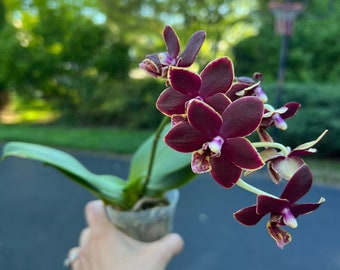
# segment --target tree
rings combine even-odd
[[[173,26],[184,44],[193,32],[204,29],[207,33],[207,40],[201,51],[200,55],[201,63],[204,64],[213,57],[231,54],[231,48],[241,40],[257,33],[257,27],[255,23],[258,19],[255,15],[249,16],[257,10],[257,1],[237,0],[208,0],[203,2],[198,0],[183,1],[181,0],[164,0],[160,1],[152,0],[147,0],[143,1],[137,0],[123,1],[101,0],[102,6],[102,10],[107,16],[114,33],[129,43],[135,44],[138,41],[138,46],[135,52],[139,59],[149,52],[150,45],[157,50],[164,50],[164,44],[159,38],[159,34],[164,26],[168,24]]]
[[[0,81],[6,89],[15,89],[20,96],[29,99],[40,97],[47,101],[53,106],[63,110],[64,116],[72,116],[76,119],[86,119],[85,115],[79,116],[80,111],[84,114],[84,108],[90,107],[90,98],[97,89],[99,83],[104,83],[108,79],[126,79],[129,69],[128,46],[113,39],[110,31],[107,25],[96,23],[93,14],[84,13],[84,8],[89,8],[83,0],[84,6],[79,6],[79,1],[60,1],[56,3],[52,1],[36,1],[31,2],[30,6],[20,5],[11,5],[12,10],[8,9],[8,15],[10,23],[7,30],[1,32],[3,42],[0,43],[0,48],[3,53],[0,58]]]
[[[340,45],[338,41],[338,35],[340,28],[338,22],[340,18],[340,2],[332,0],[316,0],[314,1],[303,1],[306,5],[303,13],[299,15],[296,21],[294,34],[291,38],[289,49],[289,55],[286,79],[293,81],[323,81],[340,82]],[[272,15],[269,10],[265,10],[266,5],[262,4],[263,9],[261,9],[262,26],[258,35],[244,40],[234,47],[234,53],[237,65],[236,70],[239,74],[250,75],[255,71],[262,72],[265,76],[265,80],[275,80],[277,71],[279,56],[280,38],[274,32],[273,28],[274,20]],[[266,3],[269,1],[260,1]]]

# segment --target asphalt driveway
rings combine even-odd
[[[299,227],[291,231],[294,241],[281,251],[267,233],[264,220],[255,227],[245,227],[237,223],[232,216],[233,212],[254,202],[254,196],[236,187],[230,190],[221,189],[207,174],[199,177],[193,182],[181,189],[180,201],[175,220],[175,230],[183,236],[186,245],[184,251],[172,261],[168,268],[170,270],[219,270],[224,269],[281,270],[285,269],[331,270],[340,269],[340,238],[339,234],[340,214],[340,188],[314,185],[306,200],[317,201],[322,196],[326,198],[326,203],[317,211],[312,214],[299,218]],[[85,203],[95,198],[88,191],[71,182],[58,172],[37,162],[12,158],[8,158],[0,164],[0,269],[13,270],[63,270],[63,260],[69,248],[77,244],[79,232],[85,225],[83,210]],[[95,173],[118,174],[123,177],[127,175],[129,160],[110,156],[76,153],[77,158]],[[257,181],[260,186],[269,189],[272,185],[269,180],[254,176],[251,181]]]

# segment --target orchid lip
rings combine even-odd
[[[158,57],[162,65],[169,65],[174,66],[176,63],[176,59],[170,56],[169,53],[165,52],[163,52],[158,54]]]
[[[260,98],[263,103],[264,101],[264,103],[268,101],[268,97],[267,96],[263,90],[261,86],[257,86],[254,91],[255,95]]]
[[[283,119],[278,113],[274,113],[272,116],[272,118],[274,121],[275,126],[278,128],[282,130],[286,130],[287,129],[287,125],[285,121]]]
[[[205,150],[203,149],[202,149],[192,153],[192,161],[191,163],[192,171],[199,174],[208,172],[211,170],[210,157],[211,156],[207,155]]]
[[[224,142],[223,138],[219,136],[216,136],[212,141],[207,143],[207,145],[212,153],[212,156],[219,157],[221,153],[221,149]]]
[[[283,221],[286,225],[292,228],[296,228],[298,226],[297,221],[293,214],[291,212],[289,208],[284,208],[282,211]]]

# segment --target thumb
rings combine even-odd
[[[172,233],[165,236],[159,240],[153,243],[154,245],[155,250],[155,254],[158,254],[158,259],[160,260],[166,265],[172,258],[173,257],[179,253],[180,253],[184,246],[184,242],[182,238],[179,234],[175,233]]]
[[[87,204],[85,208],[85,213],[87,222],[92,231],[96,231],[97,229],[104,230],[102,229],[108,226],[112,226],[106,215],[103,202],[100,200],[96,200],[88,203]]]

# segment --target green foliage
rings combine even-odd
[[[340,82],[340,46],[339,39],[340,1],[333,1],[315,0],[317,1],[307,1],[305,10],[296,19],[293,35],[289,38],[288,61],[286,73],[286,81],[301,81],[306,82],[313,81],[322,82],[320,81],[336,82]],[[236,74],[240,76],[247,75],[251,75],[256,71],[265,74],[265,80],[274,80],[277,76],[281,37],[274,33],[274,19],[272,14],[268,10],[267,5],[263,5],[261,12],[262,25],[258,35],[245,39],[235,46],[233,50],[235,58],[235,66]],[[260,2],[269,2],[264,0]]]
[[[20,10],[11,10],[9,14],[10,20],[14,20],[14,14],[20,14],[20,21],[17,20],[14,28],[9,23],[0,33],[1,40],[0,47],[2,53],[0,59],[0,86],[6,90],[13,89],[22,97],[29,99],[37,98],[46,99],[53,107],[62,110],[65,118],[72,116],[81,124],[86,116],[83,115],[84,110],[78,107],[89,102],[96,89],[114,79],[125,80],[128,76],[130,61],[128,53],[128,45],[112,37],[109,27],[104,24],[96,24],[92,19],[80,14],[81,9],[73,3],[67,2],[54,5],[44,1],[38,1],[30,7],[32,8],[16,7]]]
[[[121,129],[104,127],[83,127],[52,125],[47,124],[29,125],[20,124],[16,125],[10,124],[12,125],[0,125],[0,141],[23,141],[33,143],[38,143],[51,146],[63,148],[96,151],[107,153],[126,154],[132,155],[140,145],[149,137],[152,132],[148,130]]]
[[[143,184],[145,178],[150,177],[147,186],[146,194],[153,196],[161,194],[166,190],[170,190],[181,186],[192,179],[195,175],[192,171],[190,166],[191,160],[191,153],[181,153],[172,149],[164,143],[163,138],[166,132],[170,129],[170,125],[168,125],[159,136],[154,160],[154,164],[152,168],[151,174],[149,177],[148,172],[152,146],[155,138],[151,137],[141,145],[132,158],[131,163],[129,176],[130,186],[133,186]]]
[[[181,38],[184,46],[184,44],[193,32],[204,29],[207,33],[207,37],[206,41],[207,47],[202,50],[198,59],[201,66],[213,57],[229,54],[231,47],[244,38],[255,35],[257,31],[257,25],[258,17],[254,15],[258,5],[257,1],[239,0],[212,0],[204,1],[192,0],[188,1],[176,0],[164,0],[160,1],[150,0],[141,1],[137,0],[123,1],[101,0],[102,6],[102,10],[106,15],[110,24],[111,24],[115,34],[119,35],[122,39],[138,46],[133,46],[133,50],[137,58],[142,58],[149,52],[151,46],[154,51],[164,50],[164,44],[159,35],[165,25],[170,25],[174,27]]]
[[[4,20],[6,11],[7,24],[0,32],[0,76],[0,91],[13,90],[24,99],[43,99],[49,103],[53,110],[59,110],[62,116],[61,122],[81,125],[106,124],[128,127],[139,127],[146,128],[155,126],[160,117],[152,104],[164,86],[150,81],[131,81],[128,76],[131,66],[136,67],[145,54],[164,50],[164,43],[159,35],[165,24],[173,24],[182,38],[183,47],[193,31],[205,28],[208,34],[207,46],[203,49],[199,63],[202,67],[213,56],[229,53],[231,46],[240,40],[255,33],[257,28],[250,23],[254,20],[247,15],[256,9],[256,2],[250,5],[245,1],[226,1],[217,0],[209,1],[209,5],[196,1],[143,1],[106,1],[86,0],[81,2],[62,0],[57,2],[50,0],[45,1],[35,0],[27,4],[16,1],[4,0],[4,8],[0,5]],[[105,23],[95,23],[98,16],[108,18]]]
[[[164,82],[149,79],[143,80],[111,80],[113,79],[93,80],[86,80],[78,81],[81,85],[77,94],[76,100],[77,100],[76,106],[66,106],[62,109],[64,118],[59,120],[69,124],[72,123],[83,125],[112,125],[116,127],[133,128],[149,128],[156,127],[162,118],[162,116],[156,108],[155,103],[160,92],[165,89]]]
[[[40,145],[20,142],[10,142],[4,148],[4,153],[3,157],[13,156],[40,161],[54,167],[79,184],[87,188],[88,189],[104,201],[114,203],[114,204],[123,208],[126,207],[125,197],[123,191],[125,184],[124,180],[115,176],[103,175],[98,175],[94,174],[88,170],[77,160],[72,156],[62,151],[44,146]]]
[[[36,144],[20,142],[12,142],[5,144],[3,152],[3,158],[10,157],[16,157],[29,159],[38,161],[51,166],[58,170],[72,180],[88,189],[95,195],[107,203],[124,210],[131,209],[140,198],[144,196],[149,196],[160,197],[168,190],[176,188],[183,185],[193,179],[194,175],[191,171],[190,165],[191,159],[190,154],[186,155],[175,151],[170,148],[160,139],[153,134],[137,151],[132,160],[129,177],[126,181],[114,175],[98,175],[91,172],[87,169],[76,159],[71,155],[65,152],[52,148]],[[151,150],[155,138],[158,138],[158,144],[154,156],[153,169],[151,173],[148,170],[152,154]],[[149,181],[145,180],[149,177]]]
[[[338,91],[339,85],[333,84],[326,84],[308,83],[304,84],[296,83],[289,83],[283,89],[282,94],[281,105],[291,101],[296,101],[302,105],[298,113],[293,117],[287,120],[288,128],[286,131],[277,131],[277,140],[293,148],[303,143],[314,140],[325,130],[329,130],[324,139],[315,146],[318,150],[317,156],[321,157],[340,157],[340,143],[339,139],[340,133],[340,123],[338,117],[340,113],[340,108],[338,102],[340,99],[340,91]],[[276,86],[272,84],[264,87],[270,98],[270,101],[275,99]]]

